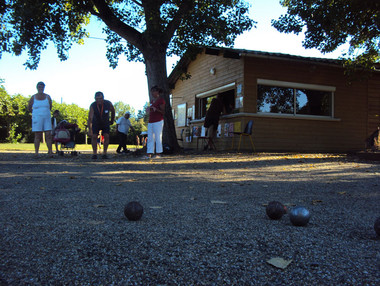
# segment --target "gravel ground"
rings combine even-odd
[[[0,153],[0,285],[380,285],[380,240],[373,228],[375,219],[380,216],[380,164],[337,154],[248,154],[226,153],[184,154],[149,160],[128,156],[112,156],[107,160],[91,160],[89,154],[51,158],[34,159],[32,154]],[[312,216],[308,226],[298,227],[291,225],[288,215],[277,221],[270,220],[265,214],[265,205],[272,200],[282,201],[289,209],[297,205],[308,207]],[[129,222],[123,215],[124,204],[135,199],[145,207],[141,221]],[[279,257],[291,262],[284,270],[273,266],[267,260]]]

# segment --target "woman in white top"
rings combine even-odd
[[[45,138],[48,150],[49,156],[52,156],[52,138],[51,129],[52,131],[51,115],[52,101],[49,95],[44,93],[45,84],[42,82],[38,82],[37,87],[38,93],[34,94],[29,101],[28,108],[32,115],[32,132],[35,132],[35,137],[34,141],[35,149],[35,155],[38,156],[40,144],[42,140],[42,135],[45,131]]]

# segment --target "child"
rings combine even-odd
[[[101,153],[101,147],[103,143],[104,145],[104,136],[102,134],[102,130],[100,130],[99,133],[97,141],[98,145],[99,153]]]

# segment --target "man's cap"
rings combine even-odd
[[[130,112],[127,111],[127,113],[126,111],[124,115],[130,115]]]

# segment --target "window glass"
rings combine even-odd
[[[222,93],[220,93],[221,97],[221,101],[223,102],[224,110],[225,114],[228,114],[233,113],[235,106],[234,97],[235,99],[235,91],[233,90],[229,90]],[[216,96],[216,94],[211,96],[197,99],[196,110],[196,115],[198,119],[202,118],[206,116],[206,113],[210,106],[211,102]]]
[[[216,98],[216,95],[212,96],[209,97],[205,98],[204,97],[205,103],[205,110],[206,112],[209,108],[213,99]]]
[[[276,113],[289,114],[294,114],[294,90],[290,88],[276,87],[260,85],[258,86],[257,105],[257,111],[260,112]]]
[[[300,89],[281,87],[262,85],[258,85],[257,102],[257,112],[302,115],[327,116],[332,116],[332,92],[308,89]]]
[[[328,116],[331,114],[331,92],[313,90],[301,89],[296,89],[296,110],[297,114],[315,115]]]

